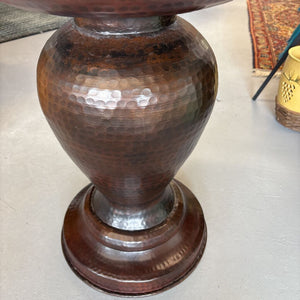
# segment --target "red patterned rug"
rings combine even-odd
[[[300,13],[298,10],[300,6],[300,0],[247,0],[251,34],[253,47],[253,66],[257,75],[266,75],[275,67],[279,54],[285,49],[288,40],[300,22]]]

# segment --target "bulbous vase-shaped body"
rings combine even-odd
[[[64,251],[69,262],[79,275],[95,286],[118,294],[135,295],[158,291],[178,281],[189,272],[201,256],[205,243],[205,225],[201,209],[191,193],[179,183],[171,180],[195,146],[210,115],[216,95],[217,79],[216,62],[212,51],[203,37],[188,22],[174,16],[161,17],[129,18],[76,18],[65,25],[50,38],[43,50],[38,65],[38,89],[41,106],[50,125],[63,147],[73,160],[90,179],[94,185],[86,189],[75,199],[66,216],[63,234]],[[72,240],[71,236],[76,234],[76,230],[81,230],[80,237]],[[154,251],[146,262],[145,252]],[[161,280],[163,274],[169,274],[166,280]],[[121,265],[111,267],[116,261]],[[91,264],[92,255],[95,261]],[[176,253],[171,250],[177,248]]]

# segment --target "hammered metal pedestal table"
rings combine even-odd
[[[67,261],[75,273],[90,285],[113,294],[135,296],[158,292],[176,284],[186,277],[201,259],[206,243],[206,226],[201,207],[193,194],[181,183],[172,178],[195,146],[207,122],[214,103],[217,87],[217,69],[214,55],[206,40],[188,23],[175,14],[226,2],[222,0],[191,0],[179,2],[164,0],[109,1],[105,0],[73,0],[37,1],[6,0],[6,3],[33,10],[75,17],[55,33],[47,42],[40,56],[37,72],[38,93],[42,109],[50,125],[65,151],[90,179],[92,183],[81,191],[72,202],[66,214],[62,234],[62,246]]]

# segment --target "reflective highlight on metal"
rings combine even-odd
[[[201,208],[192,194],[178,182],[170,183],[177,171],[196,145],[211,112],[215,100],[217,83],[217,70],[214,55],[205,39],[189,24],[181,18],[172,16],[133,18],[106,17],[94,19],[76,18],[65,25],[50,38],[42,51],[38,66],[38,89],[41,106],[48,121],[61,144],[73,160],[91,180],[94,186],[78,195],[69,208],[65,220],[62,239],[65,256],[75,273],[94,286],[111,293],[127,295],[140,295],[160,291],[182,280],[200,259],[206,242],[205,223]]]
[[[159,292],[177,284],[187,276],[197,264],[203,253],[206,242],[206,227],[201,208],[198,202],[188,189],[179,182],[173,181],[170,186],[174,193],[174,206],[168,218],[161,224],[152,229],[133,232],[120,230],[111,227],[102,222],[93,214],[90,208],[90,203],[94,189],[92,185],[86,187],[79,193],[70,206],[65,219],[62,241],[64,254],[73,271],[89,285],[117,295],[138,296]]]
[[[87,283],[104,291],[118,295],[137,296],[162,291],[180,282],[191,272],[202,256],[206,242],[206,226],[202,210],[194,195],[182,184],[172,178],[194,148],[208,120],[215,100],[217,88],[217,68],[214,55],[209,45],[199,32],[188,23],[174,14],[224,2],[223,0],[194,0],[178,2],[167,0],[138,0],[132,1],[84,0],[24,1],[14,0],[5,2],[31,9],[66,15],[76,16],[50,37],[42,51],[37,68],[37,84],[41,107],[53,131],[64,149],[92,182],[75,197],[67,211],[62,232],[62,245],[65,257],[74,272]]]

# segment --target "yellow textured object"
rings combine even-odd
[[[283,68],[282,73],[280,80],[278,93],[277,98],[278,104],[296,113],[300,113],[300,46],[296,46],[289,50],[289,54]]]
[[[287,127],[296,131],[300,132],[300,46],[295,46],[289,50],[289,54],[283,68],[281,77],[280,79],[278,93],[276,99],[276,118],[278,122]]]

